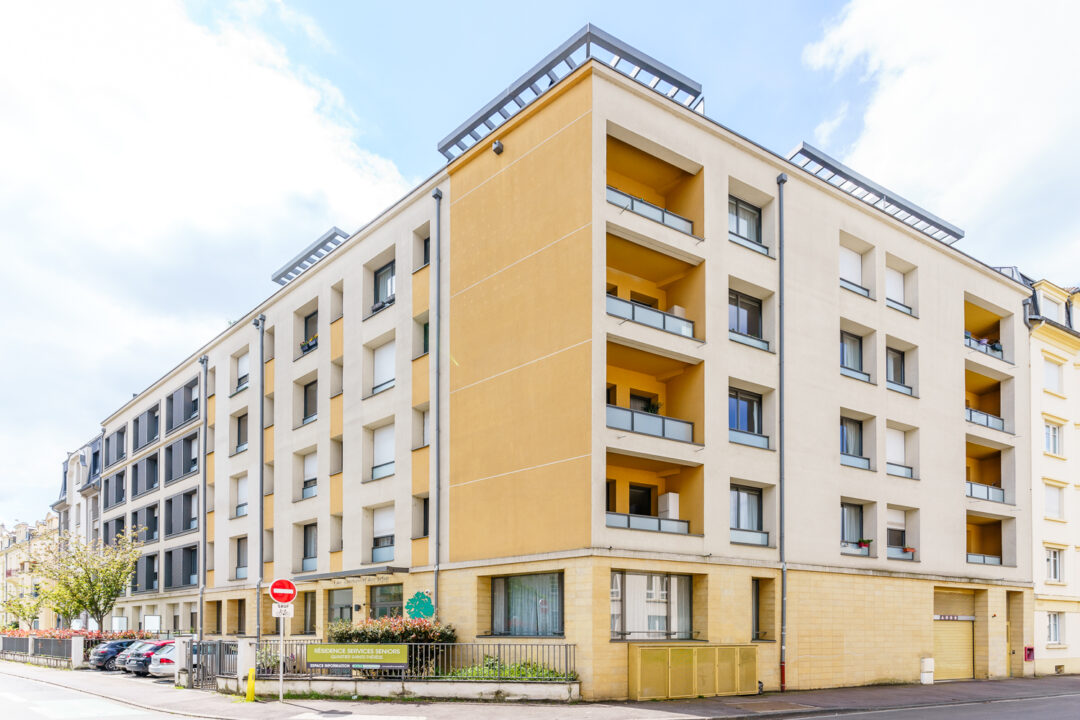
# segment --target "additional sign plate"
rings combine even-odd
[[[974,621],[976,616],[960,615],[955,615],[935,614],[932,619],[939,621]]]
[[[402,669],[406,667],[408,654],[407,645],[403,644],[310,644],[306,646],[306,663],[309,668],[321,668],[350,667],[358,669]]]
[[[277,618],[290,618],[294,617],[294,606],[290,603],[279,603],[275,602],[272,607],[272,617]]]
[[[276,579],[270,584],[269,592],[271,599],[278,603],[293,603],[297,594],[295,583],[287,579]]]

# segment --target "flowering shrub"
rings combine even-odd
[[[376,619],[364,619],[354,624],[344,620],[335,621],[329,625],[327,635],[329,642],[342,643],[452,643],[457,641],[456,632],[452,626],[442,624],[435,620],[423,618],[407,618],[399,616],[387,616]]]
[[[60,629],[25,630],[20,629],[1,629],[0,635],[10,637],[33,637],[49,639],[69,639],[73,637],[84,637],[88,643],[95,643],[114,640],[131,639],[150,639],[155,637],[155,633],[134,630],[114,632],[109,631],[103,632],[99,631]]]

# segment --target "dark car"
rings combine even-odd
[[[125,672],[130,672],[126,665],[128,659],[132,653],[139,651],[146,646],[153,643],[143,640],[137,640],[120,652],[116,659],[115,667]]]
[[[98,645],[91,651],[89,661],[90,665],[95,668],[111,671],[116,669],[117,658],[119,654],[133,644],[136,640],[126,640],[106,641]]]
[[[145,676],[149,674],[149,666],[154,653],[165,647],[169,646],[173,644],[172,640],[164,641],[151,641],[129,653],[125,664],[128,671],[140,676]]]

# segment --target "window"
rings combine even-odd
[[[891,348],[886,348],[886,357],[887,382],[898,385],[907,386],[905,375],[905,352]]]
[[[248,541],[247,537],[238,537],[236,540],[236,556],[235,579],[247,579],[247,559]]]
[[[563,634],[563,576],[561,572],[491,578],[492,598],[492,614],[491,631],[493,635],[528,636],[554,636]]]
[[[303,324],[303,339],[300,346],[301,353],[306,353],[317,348],[318,342],[318,312],[317,310],[304,317]]]
[[[391,585],[371,586],[370,608],[371,618],[377,618],[387,616],[401,616],[403,612],[403,586],[399,584]]]
[[[629,485],[628,492],[628,511],[630,515],[653,516],[654,514],[655,496],[656,488],[652,486],[640,485]]]
[[[1060,519],[1063,517],[1062,509],[1062,488],[1054,485],[1044,485],[1044,491],[1045,505],[1044,512],[1046,517]]]
[[[752,598],[751,604],[752,614],[752,640],[759,640],[763,638],[761,623],[761,581],[757,578],[753,578],[751,582]]]
[[[1046,548],[1046,577],[1048,581],[1061,582],[1063,577],[1062,568],[1062,557],[1060,549]]]
[[[430,444],[430,410],[425,410],[422,415],[422,440],[424,448]]]
[[[423,323],[422,332],[423,335],[422,340],[422,351],[425,355],[429,352],[429,322]]]
[[[373,313],[394,302],[395,294],[395,264],[392,260],[391,262],[375,271],[374,274],[374,297],[372,311]]]
[[[311,523],[303,526],[303,544],[302,571],[311,571],[317,568],[317,523]]]
[[[862,538],[863,526],[863,508],[861,505],[849,503],[841,503],[841,541],[843,545],[857,545]]]
[[[906,529],[902,528],[893,528],[891,527],[887,529],[887,542],[889,547],[895,547],[902,548],[905,546],[906,538]]]
[[[328,618],[329,622],[341,621],[352,622],[352,588],[345,588],[328,591]]]
[[[1044,366],[1044,389],[1060,394],[1061,392],[1061,365],[1048,359],[1044,359],[1043,368]]]
[[[729,429],[760,435],[762,434],[762,420],[761,415],[762,399],[761,395],[736,388],[729,388]]]
[[[1062,323],[1062,307],[1060,303],[1050,298],[1044,294],[1041,297],[1042,302],[1041,315],[1045,318],[1052,321]]]
[[[885,270],[886,290],[886,298],[902,305],[906,305],[905,292],[905,276],[903,272],[887,266]]]
[[[730,489],[730,529],[757,531],[762,531],[762,490],[754,488],[732,485]]]
[[[303,606],[303,634],[314,634],[316,629],[316,599],[314,590],[302,593],[304,597]]]
[[[249,380],[250,366],[250,356],[247,351],[236,357],[236,371],[237,379],[236,386],[237,390],[241,389],[247,386]]]
[[[240,452],[247,449],[248,441],[248,414],[245,413],[236,417],[236,452]]]
[[[729,290],[729,331],[762,340],[762,302],[757,299],[733,290]]]
[[[862,380],[869,381],[870,377],[868,373],[863,372],[863,358],[862,337],[842,330],[840,347],[842,372],[847,375]]]
[[[734,197],[729,196],[729,235],[739,239],[761,245],[761,213],[760,209]]]
[[[246,475],[238,477],[235,481],[235,502],[234,517],[240,517],[248,515],[248,479]]]
[[[910,477],[910,469],[907,465],[906,452],[906,432],[897,428],[886,427],[886,455],[887,469],[890,474],[899,475]]]
[[[857,457],[863,457],[863,422],[851,418],[841,417],[841,454]]]
[[[394,432],[394,425],[390,424],[374,429],[372,433],[373,442],[372,463],[372,480],[379,479],[393,475],[395,471]]]
[[[1046,452],[1057,455],[1061,455],[1062,446],[1061,437],[1061,426],[1051,423],[1044,423],[1044,448]]]
[[[372,562],[388,562],[394,559],[395,522],[394,520],[394,505],[374,508],[372,515],[373,525]]]
[[[425,237],[423,241],[423,246],[422,255],[423,265],[429,264],[430,260],[430,237]]]
[[[633,641],[648,640],[692,639],[692,581],[689,575],[649,574],[625,572],[613,572],[611,578],[611,627],[612,639]]]
[[[391,340],[373,350],[372,395],[381,392],[394,386],[395,376],[395,342]]]
[[[905,510],[897,508],[887,508],[887,548],[889,557],[901,559],[914,559],[908,554],[904,554],[904,548],[907,547],[906,526],[907,514]]]
[[[1048,624],[1048,629],[1047,640],[1048,644],[1061,644],[1063,617],[1063,613],[1059,612],[1047,612]]]
[[[302,423],[311,422],[317,418],[317,381],[313,381],[303,386],[303,410]]]
[[[313,452],[303,456],[302,465],[302,478],[301,499],[313,497],[317,494],[317,453]]]
[[[429,537],[429,497],[424,497],[422,500],[422,509],[421,507],[422,517],[421,521],[422,529],[421,537]]]
[[[862,257],[860,253],[846,247],[841,246],[839,249],[839,275],[842,286],[845,281],[853,285],[862,290],[866,290],[862,286]]]

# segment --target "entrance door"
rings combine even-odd
[[[939,680],[972,679],[974,675],[973,650],[973,621],[965,620],[934,620],[934,654],[935,664],[934,679]]]

